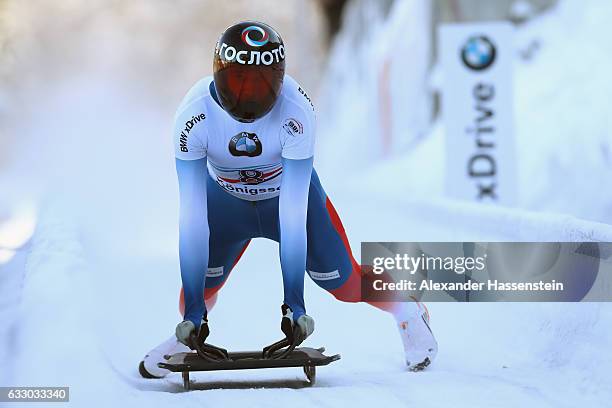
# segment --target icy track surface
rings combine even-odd
[[[607,375],[612,367],[609,354],[611,307],[597,304],[435,304],[429,305],[440,346],[438,359],[427,371],[417,374],[404,371],[401,344],[392,318],[366,305],[341,304],[309,281],[306,292],[309,311],[317,320],[317,329],[307,344],[343,354],[341,361],[319,369],[317,386],[307,389],[300,369],[259,370],[193,374],[195,392],[183,393],[180,375],[174,374],[163,380],[140,379],[136,366],[146,351],[170,335],[179,317],[175,307],[178,287],[176,260],[170,256],[141,256],[129,238],[119,237],[107,248],[101,240],[94,251],[89,251],[87,234],[81,236],[63,202],[49,203],[43,213],[25,268],[20,306],[3,311],[17,317],[8,374],[2,385],[70,385],[72,406],[155,406],[181,405],[230,406],[363,407],[380,406],[399,407],[480,406],[511,407],[521,406],[568,407],[580,402],[589,406],[605,406],[612,396]],[[232,274],[211,316],[212,342],[233,349],[253,349],[279,338],[277,309],[282,295],[276,244],[261,240],[254,242]],[[400,211],[388,211],[374,223],[366,215],[375,209],[362,206],[348,194],[334,201],[341,208],[351,208],[344,219],[355,240],[378,235],[381,225],[394,226],[394,220],[405,219],[412,229],[404,239],[446,237],[445,232]],[[494,234],[484,234],[468,229],[461,232],[474,239],[501,239]],[[407,210],[419,207],[408,203]]]
[[[610,407],[612,391],[608,375],[612,372],[612,308],[607,304],[431,304],[432,325],[441,346],[437,361],[423,373],[409,373],[404,369],[401,343],[392,318],[364,304],[341,304],[306,279],[307,311],[316,319],[316,331],[306,344],[343,355],[340,361],[318,370],[317,386],[308,389],[300,369],[194,373],[195,391],[184,394],[179,374],[160,380],[143,380],[137,372],[138,363],[147,351],[171,335],[179,319],[177,300],[180,285],[177,254],[177,196],[169,132],[174,100],[162,106],[151,100],[133,99],[134,87],[77,77],[66,83],[48,83],[47,94],[36,90],[37,119],[16,121],[14,132],[21,137],[13,156],[20,158],[0,178],[0,189],[18,195],[18,188],[40,186],[38,224],[33,240],[8,264],[0,267],[0,385],[45,385],[70,386],[71,407],[139,406],[148,408],[173,406],[240,407],[482,407]],[[417,153],[371,168],[367,177],[350,173],[359,184],[342,179],[346,172],[324,159],[337,153],[325,147],[326,134],[322,133],[317,163],[321,179],[343,220],[357,257],[360,241],[539,240],[595,238],[609,240],[609,226],[551,214],[598,215],[590,221],[609,221],[608,193],[601,186],[610,181],[605,155],[595,160],[580,160],[598,167],[580,169],[573,166],[572,144],[549,139],[568,134],[564,122],[555,130],[553,121],[538,126],[538,143],[547,148],[545,157],[535,148],[521,174],[535,174],[539,183],[561,184],[571,174],[580,193],[558,189],[548,202],[548,191],[526,182],[525,207],[547,214],[516,211],[504,213],[441,201],[433,181],[417,179],[426,167],[434,178],[440,174],[441,135],[435,132],[415,149]],[[233,350],[257,348],[279,339],[279,307],[282,296],[277,244],[255,239],[230,277],[211,316],[211,342]],[[533,29],[546,50],[559,48],[565,26],[551,16]],[[608,147],[598,139],[610,129],[582,133],[574,142],[592,153]],[[524,76],[543,68],[541,92],[556,85],[539,59],[521,68]],[[593,7],[604,2],[584,2],[587,23],[600,23],[606,14]],[[390,174],[406,175],[402,187],[380,183]],[[570,109],[557,104],[552,111],[543,103],[537,112],[548,117]],[[601,34],[577,45],[604,44],[609,36]],[[540,95],[518,94],[531,107]],[[8,198],[1,196],[0,223]],[[594,74],[584,80],[605,84]],[[582,117],[574,112],[565,119]],[[603,51],[596,58],[610,58]],[[95,100],[91,106],[80,101]]]

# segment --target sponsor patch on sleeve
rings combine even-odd
[[[283,128],[287,133],[295,137],[295,136],[302,135],[303,133],[303,126],[301,122],[294,118],[289,118],[284,121]]]

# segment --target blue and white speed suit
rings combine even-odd
[[[280,95],[274,107],[268,114],[252,123],[240,123],[225,112],[217,101],[212,76],[198,81],[184,98],[175,116],[174,141],[180,196],[179,252],[183,291],[181,299],[185,320],[191,320],[198,328],[205,312],[214,302],[217,293],[252,238],[265,237],[279,242],[284,292],[284,303],[291,307],[295,320],[306,312],[303,294],[305,270],[316,283],[342,300],[359,301],[359,268],[352,255],[344,230],[313,169],[315,138],[315,113],[311,100],[295,80],[286,74]]]

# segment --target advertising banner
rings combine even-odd
[[[445,24],[440,27],[438,52],[440,56],[444,80],[442,91],[442,108],[446,137],[446,190],[449,197],[479,202],[513,206],[517,200],[513,107],[513,28],[508,22],[491,22],[493,23]]]

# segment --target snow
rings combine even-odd
[[[183,394],[180,375],[153,381],[140,378],[136,365],[147,351],[172,334],[178,320],[177,199],[168,129],[171,116],[152,101],[137,99],[132,90],[101,78],[94,86],[89,79],[76,77],[65,83],[48,84],[56,90],[40,96],[37,120],[22,122],[16,130],[35,136],[18,145],[20,159],[0,176],[0,186],[12,193],[2,197],[3,210],[22,192],[31,190],[38,210],[36,232],[0,271],[0,385],[70,385],[72,406],[222,406],[423,407],[608,406],[612,396],[608,375],[612,367],[612,306],[603,303],[537,304],[429,304],[433,329],[441,346],[437,361],[423,373],[407,373],[402,363],[402,347],[392,318],[364,304],[342,304],[307,280],[307,305],[318,326],[308,344],[342,354],[342,360],[319,370],[317,386],[308,389],[300,369],[259,370],[239,372],[193,373],[197,391]],[[612,241],[611,193],[603,187],[610,178],[609,147],[610,114],[606,97],[611,91],[606,69],[611,66],[608,38],[612,6],[598,1],[566,1],[557,9],[520,30],[517,47],[523,49],[537,39],[539,48],[528,62],[517,59],[517,115],[522,192],[520,209],[488,207],[445,200],[442,189],[443,128],[438,124],[405,155],[371,163],[355,159],[348,181],[336,168],[339,131],[355,126],[344,122],[365,113],[367,106],[346,87],[337,90],[341,99],[355,104],[329,104],[321,123],[330,123],[334,115],[341,123],[321,131],[317,164],[321,179],[342,218],[357,256],[360,241],[414,241],[592,240]],[[211,342],[232,349],[251,349],[277,340],[281,286],[277,244],[255,239],[223,289],[211,318]],[[403,174],[400,186],[384,182],[390,174]],[[14,211],[0,211],[0,225],[15,217]],[[81,105],[80,100],[96,100],[94,105]]]
[[[157,381],[140,379],[135,366],[144,352],[169,335],[178,318],[174,294],[179,290],[174,259],[166,256],[108,256],[107,251],[84,247],[83,240],[61,204],[50,204],[42,215],[25,270],[26,276],[15,321],[18,337],[9,361],[14,363],[7,384],[70,385],[73,405],[145,404],[154,407],[173,403],[269,406],[289,403],[296,406],[332,406],[384,404],[391,406],[439,406],[451,395],[458,406],[509,406],[519,404],[563,407],[566,401],[581,401],[595,406],[612,396],[606,375],[612,363],[607,349],[612,339],[609,327],[612,309],[603,304],[429,304],[434,328],[442,347],[437,361],[428,371],[416,374],[404,371],[401,346],[392,318],[365,305],[341,304],[309,282],[306,291],[310,313],[317,318],[317,329],[309,343],[342,354],[342,360],[319,370],[318,386],[306,389],[299,369],[192,374],[202,392],[182,393],[180,375]],[[278,307],[281,291],[276,243],[255,241],[232,275],[211,317],[211,342],[235,349],[247,349],[274,341],[278,335]],[[353,215],[345,218],[352,238],[368,237],[398,218],[399,209],[380,220],[355,219],[373,209],[348,197],[334,200],[340,208],[351,206]],[[495,235],[479,232],[478,227],[462,227],[463,233],[473,238],[492,239]],[[139,254],[138,245],[126,237],[116,237],[116,244],[131,247]],[[407,220],[418,229],[431,222],[414,215]],[[431,239],[448,237],[443,227],[429,231]],[[138,312],[146,304],[146,314]]]

